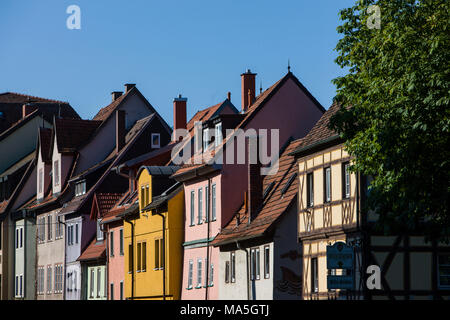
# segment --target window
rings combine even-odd
[[[145,272],[146,270],[146,242],[143,242],[142,245],[142,258],[141,267],[141,271]]]
[[[44,294],[44,267],[42,266],[40,267],[38,267],[37,274],[37,294],[41,295]],[[16,291],[16,295],[17,297],[17,293]],[[17,276],[16,277],[17,279]]]
[[[186,288],[190,289],[192,288],[193,276],[193,261],[191,260],[189,260],[188,277],[188,287]]]
[[[15,245],[16,249],[23,248],[23,227],[17,227],[16,230]]]
[[[313,177],[313,173],[309,173],[308,175],[307,173],[307,207],[312,207],[314,204],[314,196]]]
[[[198,191],[198,224],[202,224],[202,218],[203,200],[203,195],[202,188],[199,188]]]
[[[200,288],[202,283],[202,259],[198,259],[197,263],[198,267],[197,272],[197,287],[195,288]]]
[[[229,283],[230,281],[230,261],[226,261],[225,264],[225,283]]]
[[[152,133],[151,136],[151,147],[154,148],[160,148],[160,134],[158,133]]]
[[[349,198],[350,196],[350,179],[349,164],[348,162],[343,164],[343,198]]]
[[[438,285],[440,289],[449,289],[450,287],[450,254],[443,254],[438,256]]]
[[[19,277],[19,296],[22,297],[23,297],[23,275],[22,273]]]
[[[124,290],[122,289],[124,288],[123,285],[123,281],[121,281],[120,284],[120,300],[123,300],[124,295],[123,294]]]
[[[324,169],[324,185],[325,189],[324,196],[324,202],[330,202],[331,200],[331,168],[329,167]]]
[[[129,266],[129,271],[128,271],[129,273],[133,272],[133,248],[132,244],[129,244],[129,255],[128,253],[129,258],[128,262]]]
[[[209,188],[207,185],[205,188],[205,221],[208,222],[210,218],[209,203]]]
[[[140,272],[141,270],[141,247],[142,247],[141,243],[137,243],[137,272]]]
[[[91,269],[90,276],[90,298],[93,298],[94,296],[94,284],[95,270],[93,269]]]
[[[145,188],[143,185],[141,188],[141,211],[145,206]]]
[[[57,219],[55,227],[55,239],[59,239],[63,237],[63,224],[59,221],[61,220],[61,216],[57,216]]]
[[[203,151],[206,151],[208,147],[209,143],[209,129],[207,128],[203,130]]]
[[[119,242],[120,248],[119,246],[120,251],[120,255],[123,256],[124,254],[124,248],[123,233],[123,229],[120,229],[119,232],[119,238],[120,244]]]
[[[251,250],[251,280],[259,280],[260,278],[260,252],[259,248],[254,248],[252,249]]]
[[[55,186],[59,186],[60,182],[59,167],[59,160],[55,160],[54,163],[53,171],[54,175],[54,184]]]
[[[47,232],[48,236],[47,240],[49,241],[52,240],[52,217],[53,216],[49,215],[47,217]]]
[[[214,270],[214,266],[211,262],[208,276],[208,286],[213,286],[213,282]]]
[[[112,256],[113,258],[114,254],[114,231],[111,231],[110,234],[110,256]]]
[[[214,221],[216,220],[216,184],[213,184],[212,187],[211,192],[212,210],[211,209],[212,213],[211,220]]]
[[[41,168],[39,169],[38,188],[38,193],[42,193],[43,191],[43,168]]]
[[[146,185],[145,196],[145,205],[148,205],[150,203],[149,192],[149,185]]]
[[[110,300],[114,300],[114,283],[110,283]]]
[[[75,225],[75,243],[78,244],[79,240],[78,242],[79,238],[79,226],[77,222]],[[102,236],[103,238],[103,235]]]
[[[74,271],[73,273],[73,277],[72,282],[73,282],[72,286],[74,291],[77,291],[77,271]]]
[[[266,279],[270,278],[270,248],[269,246],[265,246],[264,249],[264,278]]]
[[[313,293],[317,293],[319,291],[318,284],[318,263],[317,258],[312,258],[311,261],[311,285],[312,291]]]
[[[45,242],[45,218],[39,218],[38,221],[38,242],[41,243]]]
[[[52,266],[47,266],[47,294],[51,294],[52,292],[52,278],[53,274],[52,270]]]
[[[101,283],[101,269],[99,268],[97,268],[97,297],[100,297]]]
[[[231,266],[230,270],[231,274],[230,279],[232,283],[234,283],[236,279],[236,269],[235,256],[235,252],[231,252],[230,256]]]
[[[164,262],[162,257],[163,249],[163,240],[161,239],[156,239],[155,242],[155,270],[162,270],[164,266]]]
[[[84,180],[77,183],[76,182],[75,189],[75,196],[79,196],[85,194],[86,192],[86,181]]]
[[[97,241],[102,241],[104,238],[103,231],[101,229],[101,223],[100,225],[101,219],[97,219]]]
[[[223,140],[222,133],[222,123],[217,123],[215,126],[215,145],[216,147],[220,145],[221,144]]]
[[[55,266],[54,278],[55,277],[54,283],[54,287],[55,293],[61,293],[63,289],[63,266],[60,264],[56,265]]]
[[[191,191],[191,197],[190,220],[190,226],[191,226],[195,225],[194,221],[195,211],[195,191]]]

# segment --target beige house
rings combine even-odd
[[[389,299],[393,300],[414,299],[450,299],[450,247],[438,242],[426,242],[421,234],[381,234],[372,228],[378,217],[371,213],[364,214],[363,208],[369,184],[365,176],[348,171],[352,159],[345,150],[343,142],[336,133],[328,128],[330,118],[339,109],[338,105],[333,104],[304,139],[301,144],[292,154],[297,156],[299,175],[298,236],[303,252],[302,299]],[[327,262],[327,246],[332,246],[338,242],[344,243],[353,253],[352,267],[332,269],[330,255]],[[332,284],[335,279],[346,279],[346,286]]]

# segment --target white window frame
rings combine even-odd
[[[200,258],[198,258],[197,261],[197,284],[196,289],[201,288],[202,282],[202,271],[203,260]]]
[[[152,133],[151,136],[151,148],[160,148],[161,141],[160,140],[160,133]],[[158,137],[158,141],[157,142],[159,143],[154,143],[154,137]]]
[[[216,219],[216,209],[217,211],[216,204],[217,204],[216,199],[216,184],[213,184],[211,188],[211,208],[212,206],[211,215],[211,221],[215,221]]]
[[[194,226],[195,224],[195,190],[192,190],[191,193],[191,197],[190,202],[191,200],[190,207],[190,226]]]
[[[202,213],[203,205],[203,188],[199,188],[198,191],[198,211],[197,224],[199,224],[199,225],[203,223],[202,219],[203,219]]]
[[[328,167],[324,169],[324,184],[325,188],[324,193],[325,199],[324,199],[326,203],[332,202],[331,201],[331,167]]]
[[[268,245],[264,246],[264,277],[265,279],[269,279],[270,277],[270,247],[271,246]]]
[[[188,263],[188,282],[187,289],[192,289],[193,287],[193,261],[191,258]]]

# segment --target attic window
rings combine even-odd
[[[275,184],[274,180],[273,182],[272,182],[268,185],[264,191],[263,195],[263,199],[265,199],[268,195],[274,186]]]
[[[75,189],[75,196],[79,196],[85,194],[86,192],[86,182],[87,181],[83,180],[77,183],[76,182]]]
[[[286,183],[282,190],[281,191],[282,196],[288,189],[296,177],[297,175],[297,173],[294,173],[289,179]]]
[[[158,133],[152,133],[151,136],[151,147],[154,148],[160,148],[160,134]]]

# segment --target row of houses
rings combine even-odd
[[[187,98],[180,95],[173,100],[173,129],[133,84],[126,84],[124,92],[112,92],[112,102],[100,110],[92,120],[82,120],[68,103],[11,93],[0,94],[0,110],[22,109],[22,117],[12,120],[0,135],[0,283],[2,299],[130,300],[307,299],[437,299],[450,297],[450,247],[436,241],[426,242],[421,234],[380,234],[373,227],[377,217],[364,209],[371,178],[348,171],[352,160],[338,135],[328,128],[329,119],[340,107],[335,103],[326,111],[290,71],[267,89],[256,94],[255,82],[256,74],[248,70],[241,77],[241,110],[231,102],[231,94],[213,106],[200,110],[187,122]],[[353,253],[350,268],[330,267],[326,249],[334,246],[350,248]],[[369,266],[379,266],[379,288],[367,286]],[[351,282],[344,288],[331,285],[330,279],[345,279]]]

